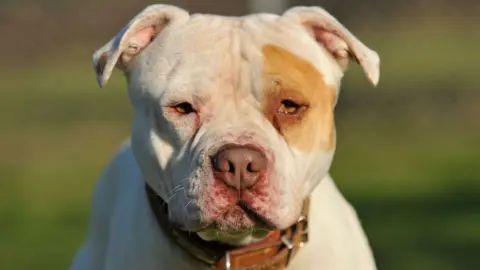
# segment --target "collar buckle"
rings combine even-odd
[[[307,217],[302,215],[297,222],[304,226],[301,226],[302,230],[300,236],[301,237],[299,245],[301,247],[308,243],[309,238],[309,234],[308,221]]]
[[[294,226],[293,236],[294,238],[296,233],[295,230],[301,230],[299,235],[297,236],[300,238],[298,242],[297,248],[300,248],[304,246],[308,241],[308,220],[306,216],[302,215],[303,216],[300,216],[297,222]],[[282,243],[288,250],[285,266],[288,266],[290,262],[296,246],[292,239],[290,239],[285,235],[284,234],[281,238]]]

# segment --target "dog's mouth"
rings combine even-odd
[[[248,218],[252,220],[256,225],[258,227],[264,228],[269,230],[273,230],[275,229],[275,225],[271,222],[256,212],[250,209],[246,203],[241,200],[237,203],[237,206],[243,210]]]
[[[182,230],[194,233],[214,232],[218,234],[219,232],[233,237],[237,236],[240,237],[248,234],[259,235],[264,235],[273,230],[277,229],[275,225],[267,219],[253,210],[244,202],[240,200],[236,205],[234,205],[216,219],[210,223],[194,229],[178,228]]]
[[[207,226],[207,228],[218,230],[230,234],[242,234],[246,232],[251,232],[257,230],[270,231],[276,229],[272,222],[267,219],[255,211],[250,208],[245,202],[239,201],[237,204],[231,207],[225,212],[217,217],[212,223]]]
[[[197,232],[204,240],[215,241],[232,244],[233,245],[242,244],[245,239],[262,239],[274,230],[276,230],[275,226],[265,218],[251,209],[243,202],[239,201],[235,206],[233,206],[217,219],[207,226]]]

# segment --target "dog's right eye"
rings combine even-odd
[[[183,114],[189,114],[195,112],[195,110],[191,104],[187,102],[183,102],[178,104],[173,106],[173,107],[178,113]]]

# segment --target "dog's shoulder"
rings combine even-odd
[[[115,200],[131,187],[137,181],[141,182],[141,173],[133,154],[130,143],[130,140],[125,140],[120,146],[111,160],[101,174],[94,189],[93,198],[93,211],[98,207],[102,208],[106,211],[114,206]]]
[[[120,146],[115,155],[110,161],[95,184],[94,189],[91,208],[92,209],[89,221],[86,239],[76,256],[70,270],[77,270],[91,269],[89,270],[103,269],[105,264],[105,260],[108,250],[110,233],[110,226],[115,210],[118,206],[120,198],[124,197],[128,192],[129,186],[132,187],[132,181],[136,181],[141,182],[141,174],[133,155],[130,145],[130,141],[128,139]]]
[[[363,230],[355,209],[347,200],[338,188],[331,176],[327,175],[319,184],[315,189],[311,195],[309,222],[309,243],[298,254],[299,258],[294,261],[294,269],[308,269],[313,265],[319,269],[330,269],[334,270],[347,269],[375,270],[376,268],[367,238]]]
[[[106,168],[103,173],[101,179],[106,178],[118,178],[119,176],[123,178],[130,176],[136,176],[140,175],[140,171],[137,164],[132,152],[130,140],[128,139],[123,142],[119,147],[115,155]]]

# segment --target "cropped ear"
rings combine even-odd
[[[293,7],[285,12],[282,17],[295,20],[304,26],[310,32],[317,42],[322,44],[338,62],[344,71],[347,67],[350,58],[355,59],[362,67],[369,81],[375,86],[378,84],[380,73],[380,59],[377,53],[366,46],[351,33],[335,18],[325,10],[319,7]]]
[[[173,6],[157,4],[148,6],[131,20],[117,35],[93,54],[93,64],[96,74],[98,84],[102,87],[106,84],[109,79],[114,68],[115,67],[125,71],[130,61],[152,42],[155,38],[161,32],[169,25],[175,23],[182,23],[188,20],[189,16],[188,12],[182,9]]]

